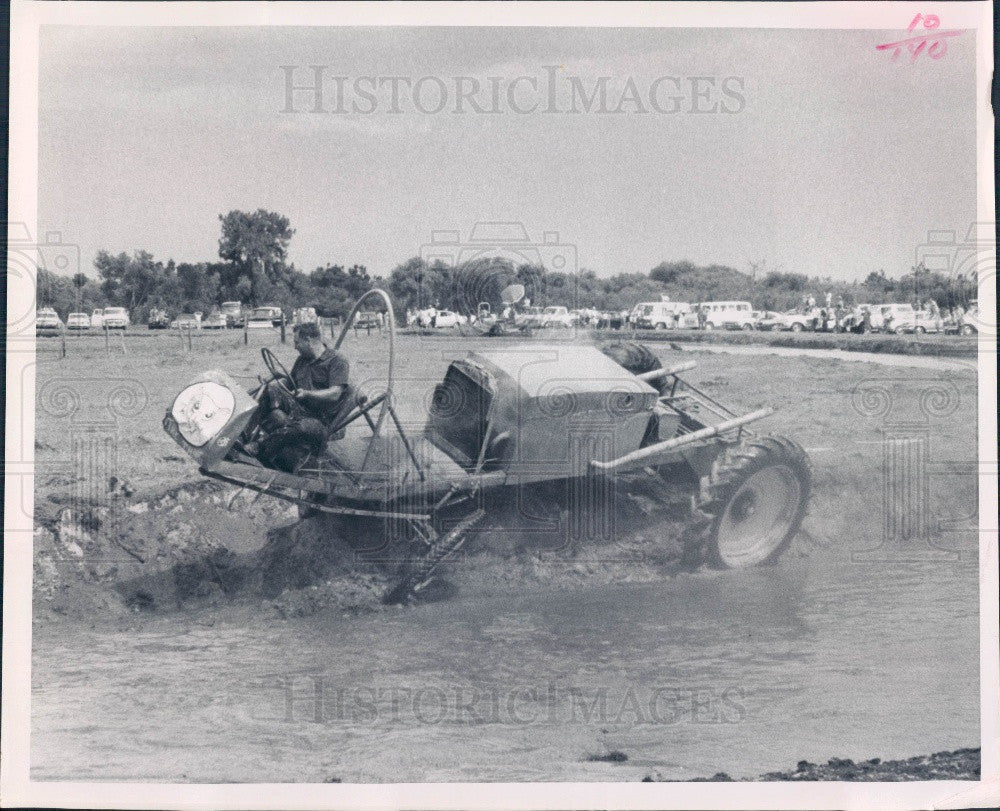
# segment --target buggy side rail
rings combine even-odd
[[[590,464],[594,468],[601,471],[608,471],[626,467],[637,466],[638,463],[688,444],[715,436],[740,427],[748,423],[768,416],[774,413],[774,408],[767,407],[739,417],[734,418],[646,447],[606,462],[592,460]]]
[[[693,361],[688,361],[669,368],[656,369],[651,371],[638,374],[637,377],[645,382],[650,382],[672,375],[695,368],[697,362]]]
[[[693,369],[696,365],[696,361],[687,361],[672,367],[658,369],[636,375],[641,380],[648,383],[672,376],[674,380],[668,393],[660,397],[660,402],[681,414],[688,412],[682,404],[686,401],[692,401],[715,416],[724,420],[734,419],[739,415],[701,390],[678,377],[679,373]]]

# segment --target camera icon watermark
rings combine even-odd
[[[44,305],[46,296],[46,274],[69,278],[80,271],[80,249],[78,245],[63,241],[61,232],[47,232],[44,240],[34,241],[26,224],[22,222],[7,222],[7,287],[15,293],[8,296],[8,310],[6,332],[8,340],[33,336],[37,306]]]
[[[962,334],[995,338],[997,333],[995,313],[990,310],[984,313],[978,305],[979,294],[985,295],[987,301],[995,300],[996,280],[996,222],[975,222],[970,224],[964,238],[959,240],[955,230],[928,230],[926,242],[917,246],[915,251],[916,267],[946,276],[961,302],[963,311],[954,327]]]
[[[572,333],[576,323],[571,311],[576,308],[578,299],[578,263],[577,246],[562,239],[558,231],[543,231],[540,240],[533,239],[524,224],[518,221],[483,221],[475,224],[465,239],[459,230],[433,230],[430,241],[420,247],[419,256],[429,266],[453,269],[449,305],[467,316],[502,312],[505,306],[500,294],[510,284],[527,281],[525,297],[514,305],[522,309],[533,305],[541,308],[530,323],[534,328],[551,328],[567,335]]]
[[[575,244],[562,242],[558,231],[544,231],[541,241],[533,241],[523,223],[515,221],[485,221],[474,224],[467,239],[463,240],[458,230],[433,230],[431,241],[421,246],[420,256],[431,265],[439,261],[446,265],[457,267],[480,258],[501,258],[510,260],[515,267],[525,264],[543,267],[548,271],[575,273],[577,269],[577,253]]]

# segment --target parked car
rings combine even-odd
[[[318,323],[318,317],[316,311],[313,307],[301,307],[294,310],[292,320],[294,325],[298,325],[308,323]]]
[[[525,308],[520,312],[515,315],[515,326],[524,329],[537,328],[542,326],[544,312],[543,308],[535,306],[530,306]]]
[[[36,332],[52,332],[61,330],[64,325],[61,319],[53,308],[48,307],[44,307],[37,310],[36,317]]]
[[[103,327],[106,329],[118,329],[125,330],[131,325],[129,314],[126,308],[122,307],[108,307],[104,309],[103,320]]]
[[[199,330],[202,322],[193,314],[184,313],[177,316],[170,324],[170,329],[191,330]]]
[[[265,305],[256,308],[253,312],[255,318],[265,314],[270,315],[272,327],[280,327],[284,320],[284,314],[280,307],[273,305]]]
[[[576,325],[576,319],[565,306],[550,306],[543,309],[541,324],[543,328],[553,327],[570,328]]]
[[[355,330],[364,329],[368,330],[381,328],[382,324],[382,319],[380,319],[380,313],[372,311],[363,311],[357,313],[353,325]]]
[[[460,324],[464,324],[468,321],[464,316],[449,310],[438,310],[435,321],[435,327],[439,329],[450,328],[456,327]]]
[[[913,333],[920,334],[941,332],[943,325],[940,315],[936,318],[931,316],[929,312],[922,310],[914,310],[909,313],[902,313],[892,321],[892,331],[896,334]]]
[[[103,329],[104,319],[104,310],[101,308],[97,308],[92,311],[90,322],[92,328],[99,329]]]
[[[68,330],[80,331],[89,330],[91,323],[90,317],[87,313],[81,312],[72,312],[67,315],[66,326]]]
[[[968,336],[978,334],[979,317],[978,304],[973,304],[968,311],[960,315],[957,322],[948,323],[944,327],[944,332],[950,334],[958,334]]]
[[[908,303],[888,303],[873,306],[871,312],[871,326],[873,331],[893,332],[899,324],[913,319],[914,307]]]
[[[166,310],[157,308],[151,308],[147,322],[147,326],[149,330],[160,329],[167,329],[170,325],[170,321],[169,316]]]
[[[226,317],[228,326],[236,328],[243,328],[246,318],[241,301],[227,301],[221,303],[221,311]]]
[[[255,308],[251,313],[245,324],[247,329],[270,329],[280,325],[281,321],[279,314],[278,323],[275,324],[275,311],[277,308],[266,306]]]
[[[773,311],[761,311],[754,313],[756,324],[756,329],[764,331],[778,331],[786,328],[786,317],[784,313]]]
[[[783,314],[784,324],[779,329],[797,332],[814,330],[819,318],[819,311],[814,311],[804,312],[800,310],[790,310]]]
[[[217,310],[212,312],[201,320],[201,328],[207,330],[226,329],[228,325],[228,320],[226,315],[220,311]]]

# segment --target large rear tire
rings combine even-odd
[[[811,469],[807,454],[794,440],[775,436],[764,436],[747,440],[726,450],[715,462],[709,475],[703,478],[684,542],[685,559],[690,564],[704,563],[714,568],[734,569],[774,563],[787,548],[798,531],[805,516],[811,490]]]

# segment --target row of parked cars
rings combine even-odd
[[[132,324],[127,308],[117,307],[97,308],[92,313],[80,312],[72,312],[68,314],[65,323],[60,317],[53,307],[42,307],[37,310],[36,317],[36,331],[41,332],[53,332],[65,329],[71,331],[88,331],[92,329],[108,329],[125,330]]]
[[[164,309],[151,308],[145,325],[151,330],[163,329],[220,330],[229,328],[270,329],[281,326],[282,322],[294,324],[319,321],[315,308],[305,307],[294,310],[291,320],[287,321],[282,308],[271,305],[246,310],[240,302],[223,302],[221,307],[208,313],[182,313],[173,317]],[[36,314],[36,331],[43,334],[59,332],[63,330],[81,332],[96,330],[127,330],[133,325],[128,309],[121,307],[95,308],[92,313],[80,312],[68,312],[65,323],[53,307],[40,307]]]
[[[783,312],[754,310],[749,301],[717,301],[694,304],[683,302],[662,301],[639,303],[626,318],[629,324],[639,329],[667,330],[672,328],[783,331],[830,331],[912,333],[918,334],[940,332],[970,335],[977,332],[978,310],[974,303],[972,309],[956,317],[945,317],[940,313],[916,308],[910,303],[864,304],[851,309],[819,308],[801,308]]]

